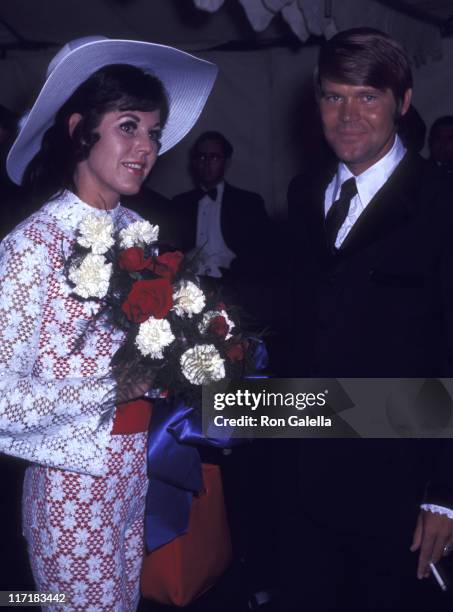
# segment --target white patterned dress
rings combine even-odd
[[[0,442],[0,451],[33,462],[26,472],[23,501],[23,523],[37,590],[44,592],[65,593],[68,598],[64,610],[103,610],[127,612],[136,608],[139,594],[138,585],[143,546],[143,515],[146,490],[146,433],[127,435],[111,435],[113,412],[102,415],[113,398],[114,383],[109,374],[110,359],[122,340],[122,334],[100,319],[89,330],[83,343],[79,343],[81,332],[100,306],[96,303],[82,302],[71,296],[65,273],[65,262],[73,247],[76,229],[86,214],[106,214],[80,201],[73,193],[66,193],[46,204],[5,238],[0,247]],[[139,217],[121,205],[109,212],[117,228],[124,227]]]

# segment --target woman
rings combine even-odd
[[[0,451],[32,461],[25,478],[23,504],[24,529],[38,592],[66,593],[65,610],[135,610],[139,596],[139,574],[141,565],[144,500],[147,487],[145,449],[149,415],[144,401],[120,407],[114,419],[105,415],[106,400],[114,394],[117,404],[141,396],[147,388],[146,380],[123,386],[133,373],[124,372],[122,381],[114,381],[109,373],[109,361],[123,339],[120,332],[98,319],[80,344],[80,331],[100,308],[99,304],[75,300],[65,276],[65,263],[72,250],[78,225],[89,214],[110,215],[117,230],[137,219],[135,214],[119,205],[121,195],[137,193],[159,155],[179,141],[193,126],[205,103],[215,79],[216,67],[175,49],[147,43],[90,37],[67,44],[51,62],[46,81],[8,156],[7,167],[10,177],[46,204],[5,238],[0,248],[0,313],[3,323],[0,332]]]

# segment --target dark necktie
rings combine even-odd
[[[212,201],[216,201],[217,197],[217,187],[215,187],[211,189],[206,191],[202,189],[198,189],[197,192],[197,196],[198,200],[201,200],[206,194]]]
[[[342,184],[339,199],[333,203],[326,216],[325,223],[328,245],[334,250],[336,240],[338,233],[348,214],[352,198],[357,194],[357,188],[355,178],[351,177]]]

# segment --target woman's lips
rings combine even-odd
[[[123,162],[123,164],[122,164],[128,171],[136,176],[143,176],[143,175],[145,171],[145,164],[137,162]]]

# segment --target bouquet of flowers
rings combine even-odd
[[[74,295],[83,300],[95,300],[102,303],[98,314],[107,313],[111,323],[125,331],[125,340],[113,358],[112,367],[119,372],[127,366],[128,371],[145,372],[153,387],[198,404],[201,396],[201,385],[228,378],[241,378],[253,369],[253,343],[241,336],[237,314],[214,295],[201,289],[196,275],[192,272],[193,260],[174,250],[165,250],[158,242],[159,227],[146,221],[137,221],[116,232],[109,215],[92,214],[86,217],[80,224],[74,250],[67,263],[67,275]]]

